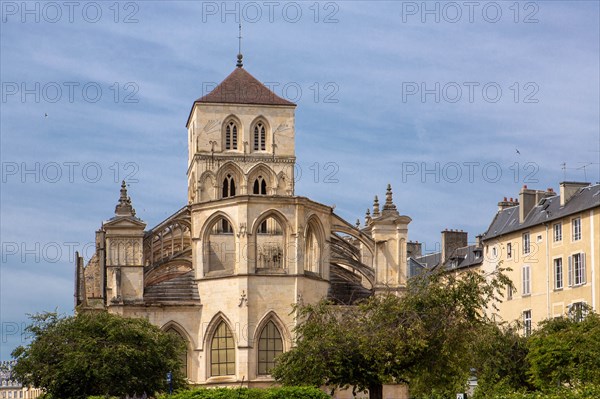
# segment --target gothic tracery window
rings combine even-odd
[[[187,344],[185,352],[180,355],[181,367],[182,374],[186,377],[188,376],[187,369]],[[185,339],[181,333],[174,328],[172,327],[171,327],[166,330],[167,333],[173,334],[179,337],[183,340],[185,341]]]
[[[266,148],[266,131],[265,126],[261,121],[254,126],[254,133],[253,150],[256,151],[260,151],[258,150],[264,151]]]
[[[258,176],[255,181],[254,183],[253,190],[253,194],[264,195],[268,194],[267,193],[267,186],[266,181],[262,176]]]
[[[234,121],[230,121],[226,126],[225,137],[225,150],[238,150],[238,129],[237,125]]]
[[[235,344],[232,332],[225,322],[221,321],[216,330],[211,341],[211,356],[210,360],[211,366],[211,376],[216,376],[235,375]]]
[[[224,179],[222,189],[222,198],[226,198],[235,196],[236,194],[236,190],[235,181],[232,175],[228,173]]]
[[[320,264],[321,250],[320,246],[315,229],[312,225],[309,225],[306,236],[306,241],[305,243],[306,247],[305,254],[305,270],[311,272],[316,273],[320,273]]]
[[[235,258],[236,254],[235,239],[231,223],[226,219],[221,217],[210,227],[209,234],[205,243],[205,247],[208,272],[233,272],[235,265]]]
[[[258,375],[268,375],[275,364],[275,357],[283,352],[283,341],[280,332],[273,322],[274,321],[269,321],[260,334],[258,346]]]
[[[282,269],[284,266],[284,239],[283,230],[279,222],[274,217],[269,217],[258,225],[256,233],[256,239],[257,249],[256,247],[257,261],[256,265],[258,269]]]

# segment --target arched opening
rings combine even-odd
[[[227,271],[231,272],[234,270],[236,253],[235,248],[235,237],[233,233],[233,228],[230,222],[222,216],[211,225],[206,243],[206,247],[208,251],[208,271]]]
[[[260,335],[258,345],[258,375],[268,375],[275,364],[275,358],[283,352],[283,342],[281,333],[273,322],[274,321],[269,321],[263,329]]]
[[[269,217],[258,224],[256,235],[256,265],[257,269],[284,269],[284,238],[283,229],[280,223],[273,217]]]
[[[306,234],[305,239],[305,271],[316,273],[320,273],[321,247],[318,236],[317,231],[313,223],[309,223]]]
[[[235,121],[231,120],[226,124],[225,131],[225,150],[238,150],[238,127]]]
[[[170,333],[168,334],[173,334],[179,337],[186,343],[186,347],[185,352],[180,355],[181,367],[181,371],[183,376],[186,378],[188,377],[188,360],[187,341],[183,335],[177,330],[173,327],[171,325],[165,332]]]
[[[266,150],[266,129],[264,124],[261,120],[261,122],[256,123],[254,127],[253,148],[254,151],[262,151]]]
[[[224,321],[221,321],[215,331],[211,341],[210,364],[210,376],[218,376],[235,375],[235,342],[231,330]]]
[[[253,194],[260,195],[266,195],[267,193],[267,185],[266,181],[263,177],[262,175],[256,178],[254,182],[253,189]]]
[[[224,179],[223,181],[222,190],[222,198],[226,198],[235,196],[236,194],[236,188],[235,181],[234,177],[230,174],[227,174]]]

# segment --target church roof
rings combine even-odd
[[[242,67],[236,67],[236,69],[228,76],[211,92],[196,100],[197,103],[221,103],[242,104],[265,105],[296,106],[296,104],[280,97],[277,95],[249,73]]]

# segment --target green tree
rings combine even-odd
[[[298,308],[299,323],[296,329],[297,341],[294,349],[280,356],[272,375],[279,381],[287,385],[327,385],[333,389],[351,386],[359,390],[369,389],[371,398],[382,398],[382,383],[408,383],[413,395],[453,394],[463,389],[474,359],[473,343],[481,327],[488,322],[485,311],[487,306],[498,300],[510,280],[499,269],[487,277],[475,271],[457,274],[434,272],[410,280],[405,291],[399,295],[390,294],[377,295],[354,307],[333,306],[325,302]]]
[[[495,394],[534,389],[528,381],[527,374],[529,366],[526,358],[528,353],[527,344],[527,338],[520,333],[522,327],[519,323],[498,325],[491,322],[482,327],[476,339],[473,343],[473,351],[475,355],[474,367],[476,367],[476,373],[478,380],[476,391],[476,398],[489,398]]]
[[[580,321],[573,317],[563,317],[545,320],[529,339],[527,359],[531,366],[529,372],[531,382],[540,390],[550,390],[565,385],[571,387],[590,384],[600,385],[600,315],[592,313]]]
[[[19,381],[44,389],[54,397],[63,399],[82,398],[93,395],[107,395],[122,396],[126,394],[143,393],[152,394],[165,388],[166,372],[173,371],[175,387],[185,384],[180,369],[180,355],[185,348],[181,338],[164,332],[144,319],[123,317],[103,312],[99,313],[81,313],[76,316],[61,317],[54,313],[44,313],[31,316],[32,322],[28,329],[33,339],[29,345],[16,348],[11,355],[18,360],[13,372]]]

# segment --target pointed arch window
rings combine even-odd
[[[211,376],[216,376],[235,375],[235,345],[233,335],[230,329],[224,321],[221,321],[214,333],[211,342],[211,357],[210,361],[211,365]]]
[[[220,217],[209,228],[207,237],[204,244],[205,262],[205,272],[221,272],[232,273],[235,268],[236,258],[236,250],[235,237],[232,225],[227,219]]]
[[[172,334],[179,337],[185,342],[186,342],[186,348],[185,352],[180,355],[181,369],[183,376],[187,378],[188,377],[187,368],[187,343],[185,339],[181,333],[173,327],[169,327],[166,331],[167,333]]]
[[[237,124],[233,121],[229,121],[226,126],[225,137],[225,150],[238,150],[238,129]]]
[[[320,262],[321,250],[319,241],[317,235],[313,226],[310,224],[306,235],[305,266],[305,270],[311,272],[316,273],[320,273]]]
[[[254,126],[254,135],[253,150],[256,151],[260,151],[258,150],[264,151],[266,148],[266,130],[265,126],[261,121]]]
[[[235,196],[236,194],[236,190],[235,181],[232,175],[228,173],[224,179],[222,187],[222,198],[226,198]]]
[[[274,321],[269,321],[260,334],[258,346],[258,375],[268,375],[275,364],[275,358],[283,352],[283,341],[280,332],[273,322]]]
[[[256,265],[257,269],[282,269],[284,266],[284,258],[285,238],[283,234],[283,229],[280,223],[274,217],[268,217],[259,224],[256,233]]]
[[[253,194],[264,195],[268,194],[267,193],[267,186],[266,181],[262,176],[258,176],[254,183],[253,190]]]

